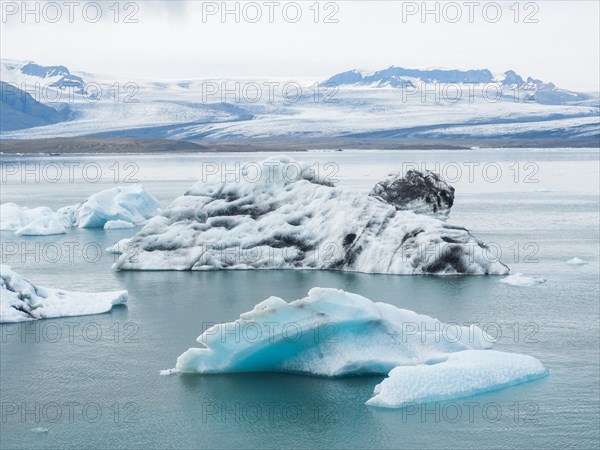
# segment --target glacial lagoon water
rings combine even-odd
[[[110,270],[115,256],[101,251],[119,239],[130,236],[135,230],[73,230],[62,236],[20,237],[2,231],[2,261],[41,286],[91,291],[128,289],[129,304],[102,315],[0,325],[0,389],[1,395],[0,448],[53,448],[273,448],[395,448],[564,447],[597,448],[600,440],[599,261],[599,150],[556,149],[532,150],[497,149],[466,151],[388,151],[303,152],[291,155],[298,160],[312,162],[343,185],[365,191],[388,172],[417,165],[440,170],[458,191],[449,222],[468,227],[478,237],[495,245],[512,271],[548,279],[535,287],[517,287],[499,283],[499,277],[435,276],[395,276],[313,271],[117,272]],[[384,410],[364,405],[381,377],[323,378],[285,374],[187,375],[159,376],[159,370],[174,367],[177,356],[197,344],[195,340],[209,323],[230,321],[272,294],[290,301],[302,297],[314,286],[340,288],[437,318],[446,323],[477,323],[498,339],[495,349],[535,356],[551,371],[544,379],[472,397],[396,410]],[[165,206],[207,171],[262,160],[267,154],[53,156],[2,156],[2,202],[56,208],[79,201],[125,177],[138,180]],[[571,267],[565,262],[576,256],[589,263]]]

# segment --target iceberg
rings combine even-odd
[[[8,265],[0,265],[0,323],[17,322],[51,318],[97,314],[110,311],[114,305],[126,303],[128,297],[127,291],[102,292],[96,293],[69,291],[38,286],[34,284],[14,271]]]
[[[65,234],[69,227],[115,229],[132,227],[143,224],[149,219],[160,213],[160,206],[157,200],[145,191],[141,183],[130,186],[119,186],[96,193],[80,204],[62,207],[56,212],[47,207],[29,208],[10,203],[0,204],[0,231],[13,231],[18,235],[46,235]]]
[[[533,277],[527,276],[521,273],[517,273],[498,280],[501,282],[512,286],[523,287],[531,287],[540,284],[545,283],[547,280],[541,277]]]
[[[138,225],[143,224],[149,219],[160,213],[160,206],[157,200],[145,191],[141,184],[136,184],[129,186],[119,186],[96,193],[80,204],[63,207],[57,213],[67,215],[73,225],[82,228],[102,228],[108,221],[123,221]]]
[[[453,398],[477,393],[527,381],[548,374],[539,361],[532,357],[489,350],[494,340],[478,327],[442,323],[436,319],[384,303],[377,303],[359,295],[334,289],[312,288],[305,298],[288,303],[280,298],[272,297],[256,305],[252,311],[243,314],[234,322],[214,325],[202,333],[197,340],[204,348],[190,348],[178,358],[175,368],[161,371],[162,376],[177,373],[286,372],[332,377],[369,374],[390,374],[377,388],[375,395],[367,404],[400,408],[407,401],[427,401],[440,398]],[[405,380],[405,375],[415,379]]]
[[[539,360],[528,355],[514,354],[489,350],[472,350],[449,354],[443,361],[431,365],[401,366],[394,368],[383,382],[377,385],[374,390],[374,396],[366,402],[367,405],[391,408],[400,408],[410,404],[442,401],[474,395],[544,377],[549,373]]]
[[[575,266],[584,265],[588,263],[588,262],[584,260],[577,257],[575,257],[566,261],[566,264],[569,265]]]
[[[132,250],[124,252],[114,265],[114,269],[137,270],[289,269],[320,269],[392,274],[507,274],[509,269],[489,253],[486,245],[477,239],[465,228],[448,224],[427,214],[417,214],[422,209],[431,213],[441,191],[449,188],[433,183],[425,183],[434,198],[430,202],[418,201],[418,211],[404,210],[406,203],[398,191],[402,182],[387,182],[376,189],[377,195],[367,195],[333,185],[309,167],[283,155],[268,159],[250,169],[245,167],[235,176],[224,179],[211,178],[197,182],[188,192],[178,198],[160,215],[150,220],[131,240]],[[447,198],[435,208],[437,214],[446,211],[452,201]],[[394,193],[386,196],[384,187],[393,185]]]
[[[46,207],[29,208],[20,206],[14,203],[5,203],[0,206],[0,231],[14,231],[18,234],[27,235],[42,234],[40,235],[62,234],[66,233],[65,226],[69,226],[65,220],[50,208]]]

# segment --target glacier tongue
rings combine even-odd
[[[28,321],[32,320],[103,313],[112,309],[113,305],[125,303],[128,297],[127,291],[102,292],[98,293],[68,291],[37,286],[14,271],[8,265],[0,265],[0,323]]]
[[[288,303],[278,297],[272,297],[256,305],[252,311],[243,314],[234,322],[218,324],[206,330],[197,340],[205,348],[191,348],[178,357],[175,369],[161,373],[291,372],[322,376],[339,376],[369,374],[390,374],[376,389],[375,395],[367,404],[390,407],[402,407],[408,402],[423,402],[465,396],[519,383],[544,376],[547,372],[539,361],[526,355],[510,354],[490,350],[493,340],[478,327],[443,323],[433,318],[384,303],[376,303],[362,296],[334,289],[312,288],[305,298]]]
[[[308,166],[284,156],[268,159],[257,165],[260,169],[221,180],[214,178],[197,182],[186,194],[178,198],[160,215],[151,220],[131,241],[131,249],[125,252],[114,265],[115,269],[153,270],[270,269],[324,269],[393,274],[505,274],[509,269],[487,252],[487,247],[463,228],[449,225],[440,220],[410,211],[399,210],[382,199],[333,186],[313,173]]]

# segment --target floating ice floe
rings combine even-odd
[[[535,277],[527,276],[521,273],[517,273],[498,280],[501,282],[509,285],[521,287],[530,287],[534,286],[538,284],[545,283],[547,280],[541,277]]]
[[[514,354],[489,350],[471,350],[449,354],[447,358],[435,364],[430,364],[411,366],[398,366],[391,371],[386,379],[375,387],[373,397],[366,402],[368,405],[391,408],[397,408],[416,403],[436,402],[478,394],[544,377],[548,372],[539,360],[528,355]]]
[[[441,214],[445,217],[452,202],[453,190],[444,182],[427,174],[414,175],[419,184],[403,182],[398,174],[377,185],[370,195],[334,186],[308,166],[285,156],[268,158],[251,169],[243,168],[239,174],[229,179],[211,179],[198,181],[185,195],[178,198],[160,215],[151,220],[131,239],[132,249],[125,251],[114,265],[115,269],[148,270],[282,269],[322,269],[394,274],[507,274],[509,269],[494,257],[485,245],[464,228],[448,224],[427,214]],[[418,214],[407,209],[408,206],[426,214]],[[403,187],[408,190],[405,196],[402,192]]]
[[[114,305],[125,303],[128,297],[127,291],[102,292],[96,293],[69,291],[38,286],[34,284],[14,271],[8,265],[0,265],[0,323],[28,321],[32,320],[72,316],[99,314],[111,310]]]
[[[47,207],[29,208],[20,206],[13,203],[5,203],[0,206],[0,231],[14,231],[18,235],[44,235],[65,234],[70,227],[115,229],[120,228],[129,228],[143,224],[149,219],[160,213],[160,206],[155,198],[146,192],[141,184],[127,186],[120,186],[99,192],[78,205],[72,205],[61,208],[56,212]]]
[[[278,297],[272,297],[256,305],[252,311],[243,314],[234,322],[215,325],[204,332],[197,340],[205,348],[190,348],[178,358],[175,369],[161,371],[161,375],[177,373],[287,372],[324,376],[336,376],[389,373],[389,377],[376,388],[374,397],[366,403],[373,405],[401,408],[407,402],[417,402],[460,397],[500,388],[545,376],[547,371],[540,362],[533,357],[488,350],[494,340],[476,326],[464,326],[445,324],[433,318],[384,303],[375,303],[365,297],[334,289],[312,288],[306,298],[287,303]]]
[[[588,264],[588,262],[584,260],[577,257],[575,257],[570,259],[565,263],[568,265],[576,266]]]
[[[121,229],[134,228],[135,226],[133,223],[122,220],[110,220],[105,223],[103,227],[105,230],[116,229]]]

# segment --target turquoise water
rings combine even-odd
[[[95,251],[131,234],[132,230],[73,230],[62,236],[20,238],[2,231],[2,260],[40,285],[81,290],[128,289],[129,303],[107,314],[0,326],[0,385],[2,408],[0,443],[1,448],[187,448],[278,447],[389,448],[564,447],[597,448],[599,444],[599,243],[598,151],[553,150],[549,151],[510,150],[466,152],[347,152],[298,154],[300,160],[338,163],[340,184],[367,191],[376,179],[407,161],[453,164],[498,162],[504,175],[494,184],[482,176],[455,181],[458,196],[449,221],[469,227],[479,238],[496,243],[512,272],[545,277],[548,282],[527,289],[500,284],[497,277],[468,277],[394,276],[311,271],[173,272],[114,272],[110,268],[115,256]],[[383,410],[363,405],[383,377],[323,378],[283,374],[201,375],[159,376],[159,370],[174,367],[177,356],[192,346],[207,324],[232,320],[272,294],[290,300],[303,297],[314,286],[340,288],[453,323],[477,323],[499,339],[495,349],[537,356],[551,372],[545,379],[462,399],[399,410]],[[137,178],[165,205],[195,180],[202,161],[261,160],[263,155],[223,155],[83,157],[80,161],[98,163],[102,168],[134,161],[138,166]],[[46,205],[54,208],[76,202],[114,182],[108,175],[95,184],[82,179],[34,182],[10,175],[3,179],[1,200],[34,206]],[[4,174],[21,164],[70,161],[75,158],[2,158]],[[511,164],[522,170],[530,161],[537,161],[536,183],[515,182]],[[567,266],[564,261],[576,256],[590,262],[584,266]],[[48,432],[31,432],[38,427]]]

